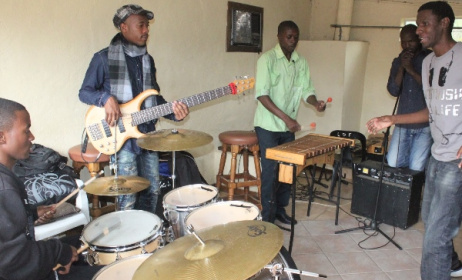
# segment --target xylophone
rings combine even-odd
[[[335,150],[355,145],[354,140],[345,138],[316,134],[312,133],[288,143],[272,148],[266,149],[266,158],[279,161],[279,181],[285,183],[292,184],[292,220],[295,218],[295,198],[296,178],[305,167],[318,164],[329,164],[333,165],[335,158]],[[311,203],[315,195],[313,190],[314,188],[315,175],[313,171],[311,186],[309,186],[309,201],[307,215],[309,215]],[[340,201],[340,194],[341,176],[338,176],[338,192],[336,204],[337,207],[335,224],[338,225],[338,217]],[[292,221],[291,227],[290,243],[289,248],[289,254],[291,254],[293,242],[294,230],[294,225]],[[342,165],[338,163],[338,171],[340,175]],[[334,167],[334,173],[336,171]]]
[[[312,133],[314,134],[309,134],[293,141],[273,148],[267,149],[266,153],[266,157],[286,164],[280,164],[279,175],[279,181],[285,183],[293,183],[295,178],[292,175],[292,168],[289,164],[296,165],[296,175],[298,175],[305,167],[316,164],[333,164],[335,157],[335,150],[350,146],[356,145],[353,139],[341,138],[332,136],[328,136]]]

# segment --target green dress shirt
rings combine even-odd
[[[258,59],[257,68],[255,90],[255,98],[268,95],[276,106],[290,117],[295,119],[300,105],[300,99],[307,100],[308,96],[316,94],[313,86],[307,61],[295,51],[292,54],[289,62],[285,56],[279,44],[277,44],[274,48],[266,52]],[[278,132],[290,131],[283,121],[269,111],[259,102],[258,103],[254,119],[254,125],[269,131]]]

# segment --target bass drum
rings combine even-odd
[[[292,258],[289,254],[285,247],[282,247],[280,251],[276,257],[274,258],[270,264],[274,263],[278,263],[282,264],[285,268],[297,269],[296,265]],[[249,279],[250,280],[270,280],[274,279],[271,274],[270,270],[266,269],[262,269],[261,271]],[[279,280],[301,280],[300,276],[301,275],[288,273],[284,271],[282,275],[280,277],[279,275]]]

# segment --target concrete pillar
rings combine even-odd
[[[337,24],[342,25],[351,25],[351,21],[353,9],[354,0],[339,0],[339,2],[337,14]],[[352,28],[346,27],[337,28],[336,34],[336,38],[337,40],[339,39],[339,35],[342,35],[341,36],[340,40],[344,41],[348,41],[349,40],[350,30]]]

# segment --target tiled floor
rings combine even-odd
[[[335,227],[335,207],[332,203],[317,199],[312,206],[310,217],[306,216],[308,202],[296,201],[296,218],[298,222],[295,228],[292,253],[292,257],[296,264],[298,269],[311,272],[328,275],[328,279],[337,280],[379,280],[383,279],[402,280],[420,280],[420,263],[423,235],[423,225],[421,221],[409,228],[404,230],[384,224],[379,225],[380,229],[387,235],[404,249],[400,250],[386,239],[382,234],[371,231],[356,230],[336,235],[335,231],[357,227],[359,222],[350,213],[351,201],[347,199],[342,199],[338,225]],[[348,185],[342,184],[342,197],[351,198],[352,186],[350,182]],[[456,250],[462,253],[462,237],[458,237],[455,241]],[[284,231],[284,246],[289,249],[290,232]],[[300,279],[315,279],[304,276]],[[318,190],[325,190],[320,186]]]

